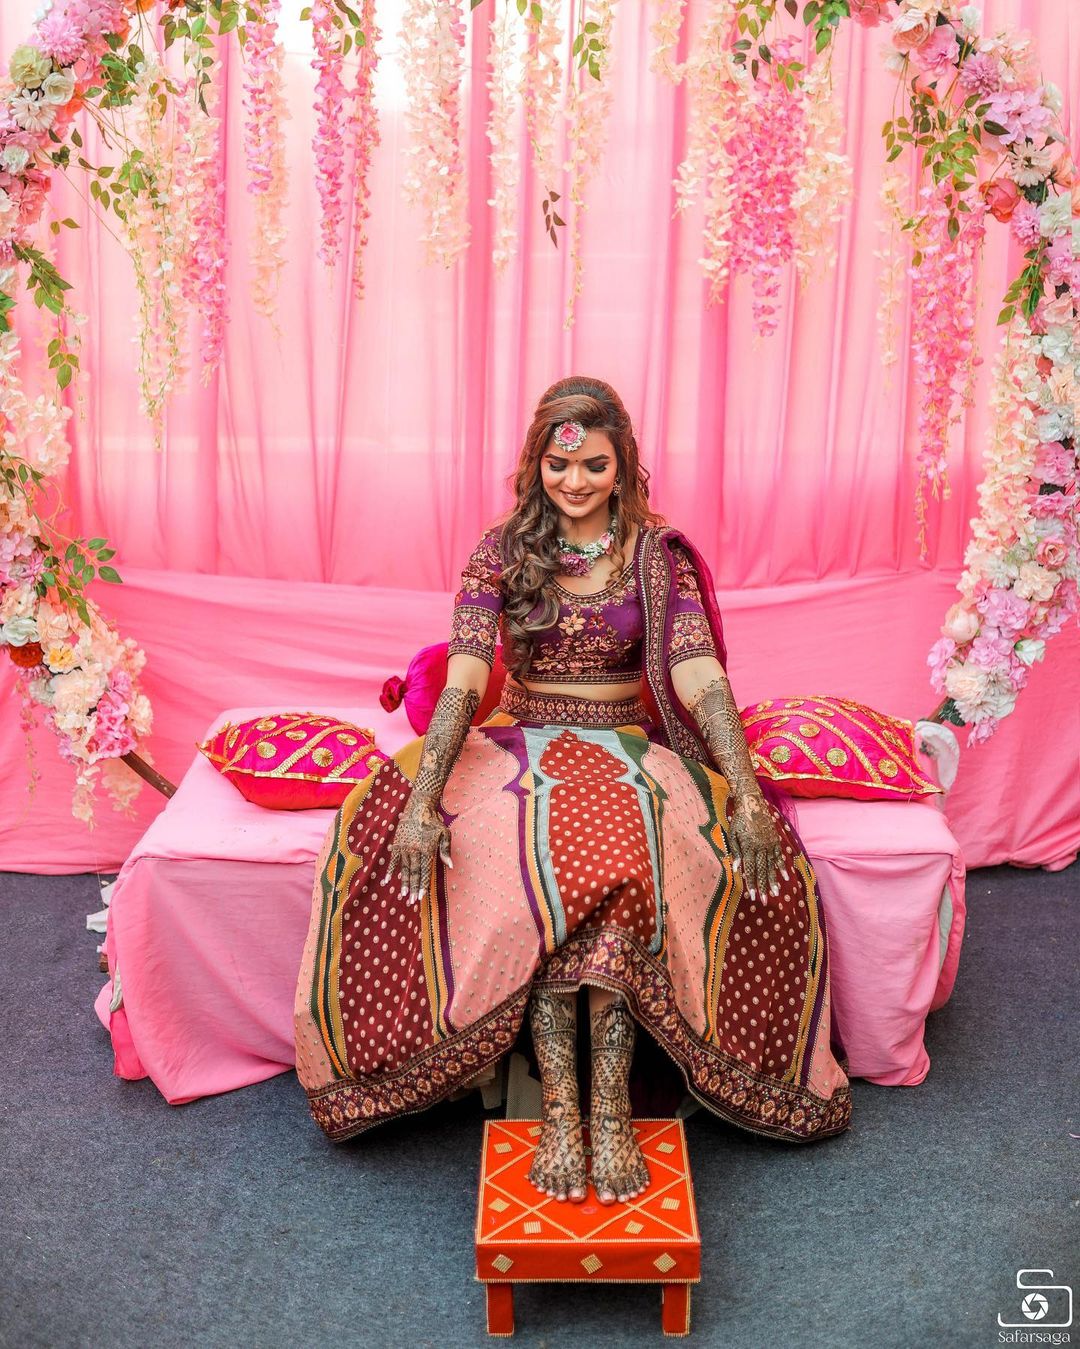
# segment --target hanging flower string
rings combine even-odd
[[[492,195],[488,202],[494,212],[492,264],[496,274],[501,274],[516,252],[517,240],[516,212],[519,177],[519,160],[515,120],[517,101],[516,97],[520,74],[516,68],[518,28],[513,22],[510,5],[495,9],[490,24],[487,87],[491,95],[486,133],[490,146],[489,161],[492,183]]]
[[[587,205],[586,192],[597,171],[607,143],[608,120],[612,99],[609,69],[615,0],[594,0],[595,8],[583,0],[583,13],[587,17],[571,49],[578,59],[578,70],[572,73],[567,108],[567,141],[569,158],[564,167],[568,175],[567,194],[574,208],[569,226],[570,284],[564,327],[573,326],[577,298],[583,286],[583,262],[581,256],[581,225]]]
[[[346,142],[341,126],[341,112],[348,95],[343,77],[344,53],[332,0],[315,0],[309,10],[315,53],[311,64],[319,72],[315,88],[316,127],[312,143],[316,187],[320,204],[320,241],[318,255],[328,268],[334,269],[340,252],[343,214],[343,185]]]
[[[422,240],[428,259],[449,268],[468,245],[469,235],[465,189],[465,166],[461,140],[461,94],[464,71],[465,26],[460,13],[461,0],[407,0],[401,22],[401,62],[409,98],[405,118],[411,137],[402,187],[407,202],[419,205],[423,218]]]
[[[375,20],[375,0],[364,0],[360,16],[362,32],[358,37],[356,81],[349,112],[349,128],[355,149],[353,206],[354,210],[353,230],[354,240],[352,281],[354,298],[361,300],[364,293],[364,259],[368,242],[366,223],[371,216],[370,199],[370,182],[373,154],[381,139],[374,93],[374,79],[377,68],[382,34]]]
[[[248,0],[255,21],[248,24],[243,83],[244,123],[243,147],[248,177],[247,191],[254,197],[254,218],[250,254],[253,305],[257,312],[270,320],[276,335],[282,334],[276,315],[279,284],[285,261],[283,247],[287,234],[284,222],[288,183],[283,122],[291,117],[283,86],[284,51],[279,34],[280,0]]]
[[[918,454],[919,476],[916,501],[917,535],[922,557],[926,557],[926,486],[931,487],[934,497],[950,495],[947,461],[951,427],[960,421],[962,407],[971,405],[973,393],[971,376],[977,359],[974,334],[976,313],[976,269],[984,234],[985,205],[977,192],[967,192],[961,200],[961,214],[954,215],[956,200],[950,188],[941,183],[935,187],[925,186],[919,191],[920,213],[914,229],[919,262],[907,269],[911,282],[911,348],[918,395]],[[958,231],[949,229],[952,220],[960,221]]]

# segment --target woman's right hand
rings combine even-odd
[[[390,882],[396,866],[402,877],[401,897],[407,897],[410,903],[419,903],[430,883],[436,855],[448,866],[453,866],[450,856],[450,832],[439,816],[436,804],[426,798],[412,794],[399,820],[391,846],[391,861],[385,879]]]

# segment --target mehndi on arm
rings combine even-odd
[[[448,865],[452,865],[449,852],[450,834],[440,817],[438,807],[442,791],[465,741],[469,727],[480,703],[479,691],[447,685],[439,696],[423,744],[418,771],[408,801],[400,818],[391,847],[391,864],[386,876],[391,877],[395,865],[400,868],[403,879],[402,895],[418,903],[429,885],[436,854]]]
[[[788,879],[780,838],[755,775],[742,722],[726,675],[722,672],[696,692],[686,703],[687,710],[697,723],[714,762],[727,780],[734,800],[732,830],[738,852],[736,867],[741,860],[745,868],[745,881],[753,897],[779,893],[778,875]]]

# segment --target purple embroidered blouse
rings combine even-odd
[[[555,625],[533,635],[534,647],[528,683],[601,684],[629,682],[641,679],[643,622],[636,577],[636,557],[600,591],[581,596],[552,581],[560,607]],[[461,573],[461,586],[455,596],[448,655],[465,654],[477,656],[493,667],[496,644],[502,635],[499,534],[498,525],[483,535]],[[677,601],[672,642],[667,656],[669,668],[684,659],[717,653],[701,598],[698,574],[686,549],[676,546]],[[639,549],[644,532],[641,528],[636,544]]]

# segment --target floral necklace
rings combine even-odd
[[[560,554],[560,567],[563,574],[575,576],[588,576],[598,558],[611,550],[614,542],[616,523],[616,518],[613,512],[609,520],[608,529],[597,539],[583,545],[570,542],[560,535],[558,539]]]

